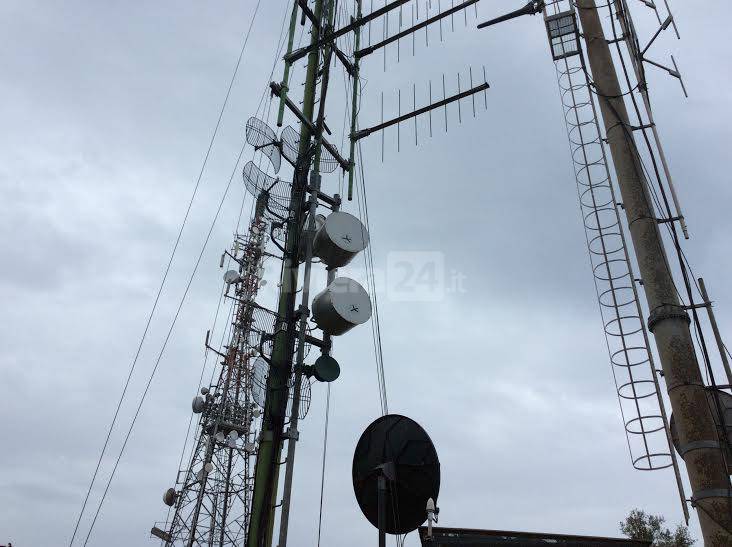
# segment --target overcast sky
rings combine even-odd
[[[618,523],[634,506],[667,516],[673,524],[682,520],[672,472],[634,472],[629,461],[591,277],[554,71],[541,18],[527,18],[487,31],[476,31],[473,12],[467,28],[460,17],[444,27],[444,43],[433,28],[428,49],[421,34],[412,59],[410,42],[388,52],[366,59],[361,126],[379,123],[382,90],[386,118],[398,111],[397,90],[402,90],[402,113],[411,107],[414,82],[418,105],[426,101],[429,80],[440,95],[443,72],[451,94],[460,70],[464,90],[470,69],[488,77],[487,112],[481,95],[475,120],[469,100],[451,112],[447,134],[442,113],[435,113],[432,139],[423,118],[415,148],[412,125],[402,127],[399,153],[394,130],[385,136],[383,164],[379,135],[363,143],[374,266],[382,272],[405,252],[429,252],[445,263],[445,292],[439,297],[406,302],[385,290],[377,293],[390,409],[413,417],[431,434],[442,463],[441,526],[618,535]],[[0,121],[0,228],[2,327],[0,331],[0,543],[36,547],[68,544],[80,506],[202,162],[256,1],[48,2],[5,0],[0,6]],[[687,248],[696,273],[705,277],[724,333],[729,332],[732,289],[729,285],[732,187],[729,174],[731,50],[726,1],[672,2],[683,40],[662,39],[653,55],[661,61],[675,53],[691,96],[685,101],[677,82],[660,71],[650,71],[656,114],[693,238]],[[173,484],[203,359],[203,339],[213,320],[221,284],[220,253],[230,242],[243,202],[246,216],[252,204],[237,173],[89,544],[110,547],[151,544],[149,527],[166,517],[160,495]],[[196,200],[100,476],[105,481],[235,165],[246,119],[256,112],[275,60],[275,50],[288,0],[263,0]],[[363,326],[336,340],[335,355],[342,365],[342,377],[333,384],[322,546],[373,546],[376,534],[355,505],[350,474],[352,453],[361,431],[380,413],[370,327]],[[317,384],[299,442],[290,544],[314,545],[317,528],[325,387]],[[342,76],[336,74],[329,120],[339,143],[344,109]],[[517,2],[481,2],[479,20],[520,6]],[[339,190],[339,179],[332,175],[323,182],[331,193]],[[653,33],[635,2],[644,37]],[[270,283],[262,301],[270,303],[275,283]],[[276,280],[277,265],[270,262],[267,277]],[[348,275],[359,276],[360,260]],[[355,202],[343,207],[357,214]]]

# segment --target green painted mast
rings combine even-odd
[[[278,308],[278,320],[275,330],[260,441],[255,470],[255,477],[251,516],[247,540],[247,547],[271,547],[277,502],[278,483],[289,392],[288,381],[292,374],[296,335],[296,317],[295,310],[297,283],[299,270],[298,255],[311,154],[312,131],[321,47],[314,47],[309,51],[303,99],[302,114],[309,124],[301,123],[299,147],[291,194]],[[316,21],[323,22],[324,0],[316,0],[313,11]],[[312,24],[311,29],[311,46],[317,46],[322,25]],[[285,82],[289,75],[289,64],[285,65]],[[296,20],[296,10],[294,6],[291,23]],[[291,37],[294,32],[294,24],[291,24]]]

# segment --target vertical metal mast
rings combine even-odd
[[[388,34],[388,14],[410,0],[392,0],[364,17],[361,0],[355,1],[356,13],[347,24],[335,30],[337,0],[293,0],[282,83],[269,83],[273,94],[279,98],[277,125],[283,125],[285,107],[300,121],[300,132],[289,126],[278,135],[261,120],[251,117],[246,124],[247,142],[269,159],[276,175],[284,158],[294,169],[293,184],[267,174],[251,161],[243,167],[244,184],[253,195],[261,195],[256,218],[266,215],[272,224],[272,242],[283,254],[264,253],[264,225],[258,231],[264,255],[283,259],[276,312],[253,303],[262,273],[253,274],[254,292],[248,300],[236,299],[245,311],[225,355],[220,353],[225,369],[213,395],[206,387],[194,402],[194,412],[203,413],[202,426],[182,490],[166,492],[166,505],[177,505],[172,525],[163,530],[155,526],[151,533],[169,545],[239,545],[246,535],[246,547],[272,547],[277,508],[281,506],[279,547],[286,547],[301,401],[309,402],[310,377],[322,382],[333,382],[341,372],[338,363],[331,357],[332,337],[341,335],[372,317],[371,299],[365,289],[349,277],[336,277],[336,272],[368,246],[368,230],[358,218],[340,210],[341,197],[321,192],[321,173],[331,173],[339,167],[349,175],[349,198],[353,187],[356,140],[413,118],[420,116],[489,88],[485,83],[459,93],[419,108],[414,98],[414,111],[364,130],[358,130],[359,59],[479,1],[467,0],[449,10],[436,14],[377,44],[361,49],[360,28],[384,16],[384,33]],[[260,432],[254,439],[250,419],[244,451],[257,457],[252,476],[246,457],[243,488],[233,477],[238,450],[225,448],[232,445],[230,423],[207,425],[229,393],[250,395],[263,410]],[[325,114],[332,60],[338,59],[352,80],[349,160],[344,159],[334,145],[328,141]],[[301,107],[287,97],[293,63],[308,57]],[[315,254],[328,271],[328,287],[310,301],[311,270]],[[301,25],[310,24],[310,45],[292,51],[299,13]],[[356,46],[350,55],[339,49],[337,39],[353,33]],[[317,345],[323,354],[311,365],[303,365],[308,347]],[[235,513],[242,524],[234,535],[222,529]],[[249,285],[243,275],[234,271],[225,274],[236,286]],[[285,466],[282,502],[278,504],[280,468]],[[323,334],[322,340],[310,334],[309,318]],[[331,211],[327,218],[316,214],[320,205]],[[284,245],[280,244],[274,230],[284,230]],[[243,360],[243,370],[237,371],[233,363]],[[241,497],[243,510],[231,504]],[[303,281],[299,284],[301,261],[304,265]],[[287,458],[282,461],[285,439],[287,444]],[[236,342],[245,338],[246,351]],[[245,261],[231,255],[243,268]],[[255,412],[253,403],[247,416]]]
[[[333,46],[326,44],[323,59],[318,114],[314,133],[315,142],[313,166],[310,183],[309,198],[303,206],[307,208],[307,236],[304,242],[304,272],[302,285],[301,304],[299,309],[297,354],[295,364],[293,390],[293,398],[290,425],[287,431],[288,441],[278,547],[285,547],[287,543],[295,453],[299,434],[298,430],[300,394],[303,376],[302,371],[305,352],[305,337],[309,314],[310,286],[313,252],[313,239],[316,228],[316,217],[320,187],[320,166],[325,115],[325,106],[329,83]],[[328,0],[326,11],[320,19],[327,22],[327,26],[321,28],[324,34],[331,33],[335,16],[333,0]],[[301,144],[305,137],[301,136]]]
[[[274,342],[267,385],[267,390],[263,422],[257,459],[251,517],[247,540],[248,547],[269,547],[272,543],[280,460],[284,437],[283,432],[287,408],[289,389],[288,382],[291,376],[295,349],[295,301],[299,267],[298,256],[302,226],[304,198],[306,194],[315,100],[321,47],[317,47],[323,20],[324,0],[316,0],[313,11],[314,19],[311,29],[311,45],[313,49],[309,52],[304,90],[302,114],[305,120],[301,123],[299,148],[291,194],[278,308],[278,323],[275,327]],[[293,415],[300,410],[293,406]]]
[[[697,507],[705,545],[719,547],[732,545],[732,500],[727,469],[718,438],[718,433],[708,401],[689,326],[690,320],[678,297],[650,197],[648,185],[643,173],[621,88],[608,43],[605,37],[595,0],[578,0],[577,5],[590,65],[621,194],[650,312],[649,329],[654,335],[677,427],[681,449],[693,491],[692,502]]]

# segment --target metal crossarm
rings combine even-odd
[[[289,98],[285,98],[285,104],[288,108],[298,119],[302,123],[307,126],[310,131],[314,133],[315,132],[315,128],[311,122],[306,118],[302,112]],[[322,142],[323,147],[329,151],[344,170],[348,170],[350,166],[349,162],[342,157],[334,145],[332,144],[323,137]],[[275,82],[271,82],[270,87],[274,96],[282,97],[282,88],[281,84]]]
[[[468,7],[476,3],[480,0],[468,0],[464,2],[425,20],[374,45],[362,49],[355,52],[354,55],[357,59],[370,54],[377,50],[436,22]]]
[[[353,21],[348,25],[325,36],[315,44],[308,45],[292,52],[284,57],[284,60],[291,63],[303,58],[311,51],[322,48],[325,44],[349,33],[357,29],[401,6],[411,0],[396,0],[371,13]],[[307,4],[306,0],[300,0],[301,7]],[[479,0],[472,0],[472,4]]]

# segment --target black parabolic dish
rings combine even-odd
[[[440,464],[434,445],[424,429],[412,419],[399,415],[387,415],[377,419],[364,431],[355,449],[352,472],[354,490],[357,501],[363,513],[373,526],[378,527],[378,497],[377,486],[380,466],[391,461],[394,465],[394,481],[387,481],[386,523],[385,531],[390,534],[405,534],[419,527],[427,519],[426,506],[429,498],[437,501],[440,482]]]

